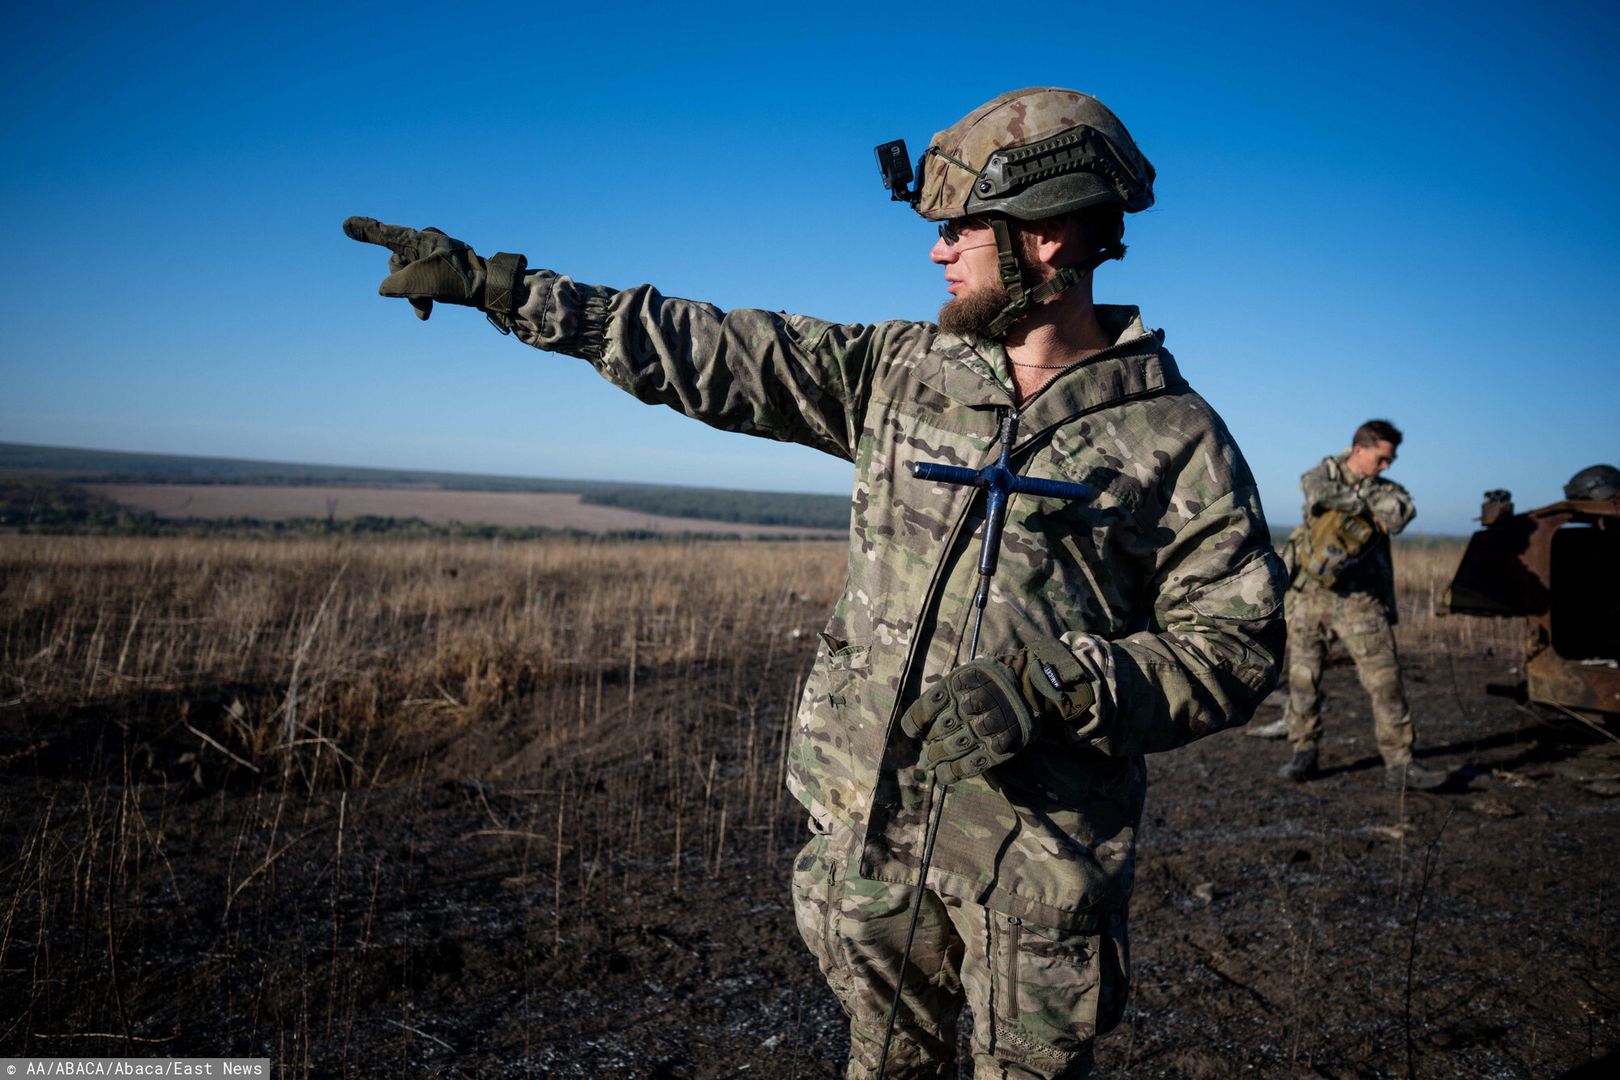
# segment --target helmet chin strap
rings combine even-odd
[[[1078,266],[1059,269],[1052,276],[1030,288],[1025,287],[1025,270],[1013,241],[1013,233],[1008,220],[992,216],[990,223],[997,244],[999,274],[1003,285],[1010,298],[1010,303],[1000,311],[986,328],[985,335],[994,340],[1003,339],[1009,329],[1032,309],[1082,281],[1085,274],[1109,258],[1107,250],[1099,250]]]

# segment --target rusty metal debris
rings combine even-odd
[[[1527,624],[1524,699],[1564,710],[1581,720],[1613,723],[1620,715],[1620,492],[1572,482],[1566,494],[1604,494],[1604,498],[1573,498],[1516,514],[1508,491],[1487,491],[1481,514],[1482,529],[1473,535],[1441,606],[1453,613],[1524,618]],[[1577,481],[1593,471],[1589,469],[1577,474]]]

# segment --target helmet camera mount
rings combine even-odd
[[[921,169],[921,160],[915,173],[910,162],[905,141],[900,139],[878,145],[875,150],[883,185],[891,194],[891,200],[906,202],[915,208],[921,196],[921,183],[914,189],[909,188]]]

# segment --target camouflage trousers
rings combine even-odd
[[[1124,914],[1111,918],[1100,933],[1059,932],[964,901],[925,891],[886,1070],[889,1077],[919,1078],[951,1075],[957,1047],[957,1023],[964,1001],[971,1012],[973,1076],[980,1078],[1079,1078],[1091,1072],[1093,1037],[1114,1028],[1122,1014],[1128,989],[1128,947]],[[860,878],[858,837],[844,825],[821,827],[812,822],[813,836],[798,855],[792,876],[797,926],[850,1020],[851,1052],[845,1076],[851,1080],[875,1079],[915,891],[912,887]]]
[[[1319,745],[1323,730],[1320,711],[1323,699],[1321,681],[1329,646],[1335,634],[1344,643],[1356,666],[1358,677],[1371,702],[1377,746],[1386,766],[1411,762],[1414,733],[1398,660],[1392,626],[1375,596],[1359,593],[1342,596],[1321,589],[1293,590],[1286,595],[1287,646],[1289,693],[1287,715],[1290,742],[1296,749],[1309,750]]]

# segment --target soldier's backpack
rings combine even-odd
[[[1340,583],[1348,572],[1371,548],[1378,534],[1377,528],[1368,518],[1336,510],[1324,510],[1313,516],[1302,531],[1300,549],[1297,554],[1298,572],[1322,586],[1331,588]]]

